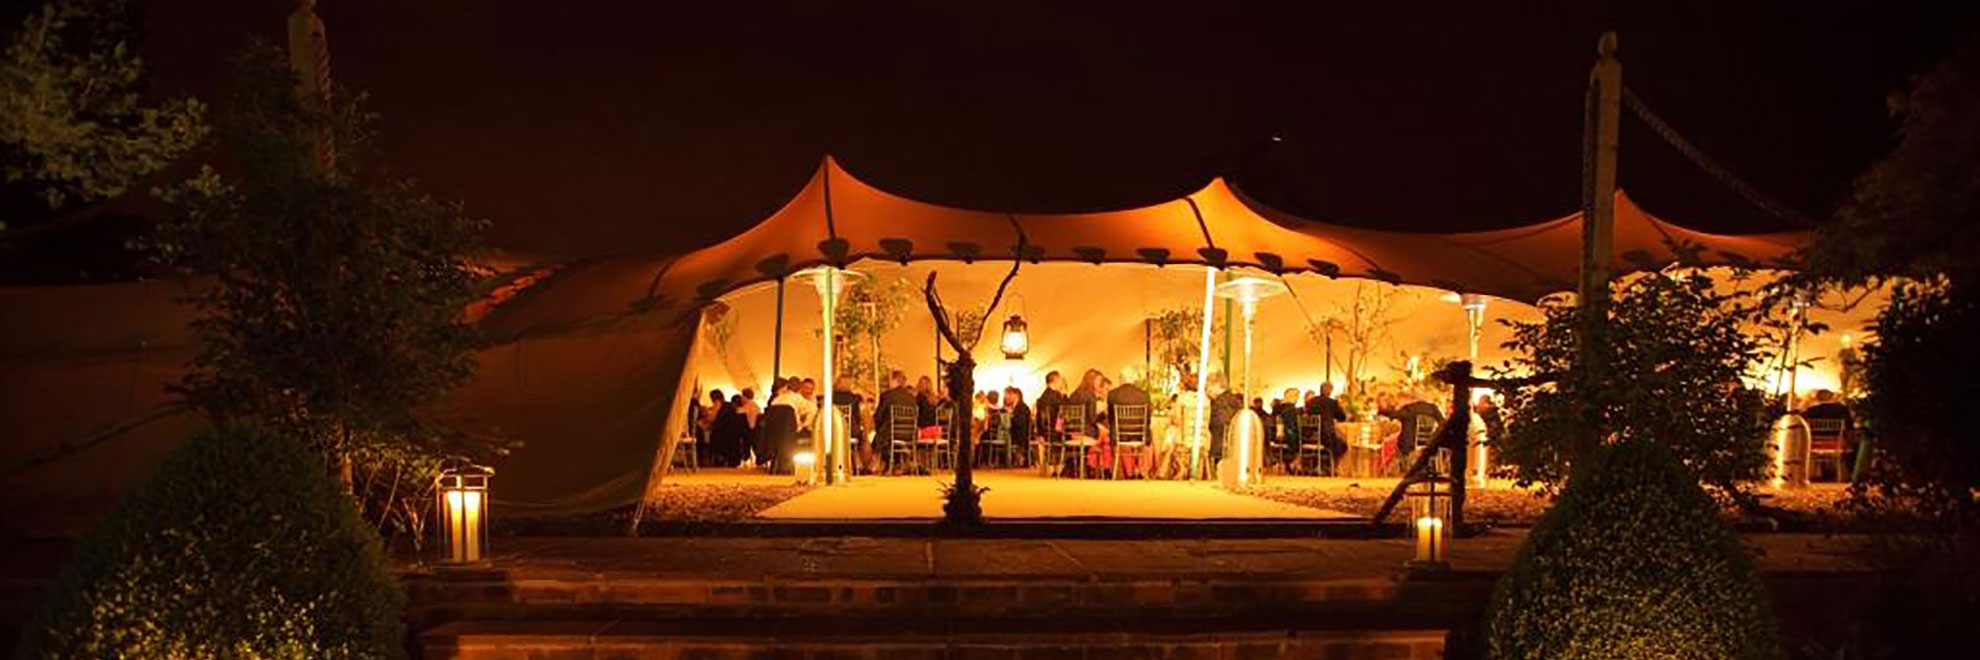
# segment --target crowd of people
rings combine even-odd
[[[1329,382],[1307,392],[1291,387],[1269,402],[1261,397],[1248,401],[1227,387],[1220,373],[1207,376],[1208,422],[1204,461],[1191,462],[1187,437],[1192,382],[1175,394],[1152,394],[1123,373],[1120,383],[1098,369],[1086,369],[1074,386],[1058,370],[1047,373],[1042,391],[1029,399],[1017,386],[980,391],[959,402],[929,377],[919,377],[911,387],[903,371],[889,373],[885,388],[872,400],[848,391],[834,392],[831,403],[839,408],[852,446],[852,468],[862,473],[923,473],[952,466],[962,432],[974,439],[974,465],[989,467],[1038,467],[1050,474],[1156,478],[1182,478],[1192,464],[1214,466],[1226,454],[1227,427],[1239,411],[1249,407],[1261,420],[1266,461],[1288,472],[1319,474],[1338,464],[1353,443],[1340,429],[1351,417]],[[712,389],[706,402],[696,399],[691,415],[699,465],[790,470],[795,451],[810,444],[825,402],[813,379],[778,378],[766,405],[760,405],[752,388],[730,396]],[[1408,390],[1383,391],[1370,398],[1375,409],[1362,420],[1385,419],[1380,436],[1380,471],[1402,466],[1444,420],[1448,410]],[[1489,396],[1474,406],[1474,437],[1480,439],[1500,427]],[[957,405],[968,406],[966,428],[955,424]]]

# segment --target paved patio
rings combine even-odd
[[[1023,470],[980,471],[976,483],[989,488],[982,499],[986,518],[995,519],[1287,520],[1310,521],[1355,519],[1354,514],[1300,506],[1229,492],[1210,482],[1078,479],[1048,478]],[[941,517],[941,485],[954,479],[950,474],[927,476],[873,476],[856,478],[848,484],[816,488],[762,512],[759,517],[769,520],[931,520]]]

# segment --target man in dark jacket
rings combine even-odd
[[[1403,392],[1402,403],[1393,409],[1382,413],[1385,416],[1398,420],[1402,425],[1397,444],[1396,456],[1398,461],[1405,465],[1419,447],[1419,438],[1426,443],[1430,441],[1430,436],[1443,421],[1443,415],[1435,405],[1417,398],[1413,392]]]
[[[1346,445],[1340,434],[1337,424],[1348,419],[1344,409],[1333,395],[1333,386],[1330,382],[1321,384],[1318,394],[1306,402],[1305,414],[1318,416],[1320,420],[1320,445],[1332,456],[1339,458],[1346,451]]]
[[[1226,389],[1224,376],[1220,373],[1213,373],[1207,377],[1211,396],[1210,400],[1209,433],[1211,440],[1207,465],[1213,469],[1224,454],[1226,428],[1245,403],[1241,396]]]
[[[898,370],[890,372],[888,380],[888,388],[879,395],[874,411],[874,431],[877,445],[885,446],[893,419],[892,412],[896,406],[917,411],[913,414],[918,415],[919,404],[914,391],[907,386],[904,373]]]

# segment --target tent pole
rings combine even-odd
[[[834,345],[835,316],[834,311],[839,273],[837,268],[829,268],[822,273],[820,290],[822,323],[822,357],[821,374],[823,403],[818,414],[813,443],[815,457],[823,458],[816,463],[824,473],[824,480],[828,485],[837,483],[839,454],[835,435],[836,419],[834,372]]]
[[[1190,479],[1198,479],[1204,458],[1204,436],[1209,423],[1207,384],[1211,338],[1215,309],[1215,287],[1218,268],[1209,265],[1206,270],[1202,319],[1200,332],[1196,392],[1196,420],[1192,427],[1190,466]]]
[[[1234,317],[1232,300],[1227,297],[1224,301],[1223,316],[1226,320],[1223,336],[1222,370],[1226,375],[1227,383],[1233,382],[1230,376],[1233,372],[1232,358],[1233,354],[1233,334],[1235,330],[1231,322]]]
[[[1144,317],[1144,379],[1151,383],[1156,382],[1153,380],[1152,367],[1152,320]]]
[[[778,277],[776,292],[777,293],[773,342],[773,381],[769,391],[774,398],[775,383],[781,380],[781,350],[783,335],[785,304],[785,290],[786,278]]]

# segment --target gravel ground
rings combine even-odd
[[[762,511],[810,490],[810,486],[796,485],[715,484],[661,485],[656,501],[647,509],[648,519],[663,522],[707,523],[714,522],[740,522],[753,518]]]
[[[1372,515],[1389,494],[1388,488],[1351,487],[1290,487],[1265,485],[1248,488],[1246,494],[1280,502],[1363,515]],[[1466,515],[1468,520],[1503,525],[1520,526],[1533,524],[1547,509],[1552,501],[1536,492],[1495,489],[1467,492]],[[1761,494],[1763,504],[1785,510],[1818,527],[1840,526],[1846,518],[1835,509],[1848,495],[1843,489],[1821,489],[1766,491]],[[1736,511],[1729,508],[1727,514],[1737,522],[1748,522]]]
[[[792,485],[733,484],[673,484],[660,486],[656,498],[643,517],[642,527],[658,525],[684,525],[743,522],[752,519],[760,512],[807,491],[811,486]],[[498,536],[623,536],[633,508],[629,506],[587,515],[496,520],[493,529]]]

